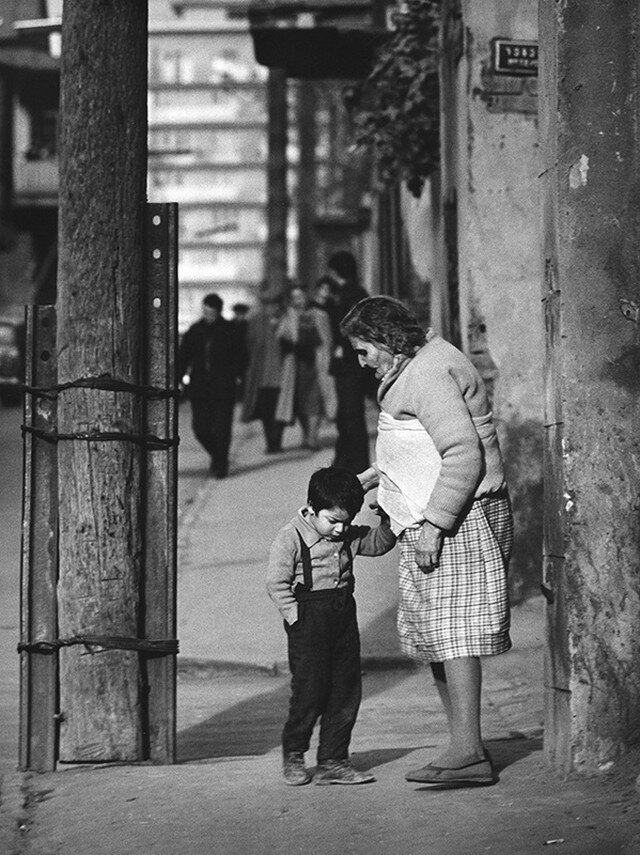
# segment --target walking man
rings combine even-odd
[[[370,294],[359,284],[356,260],[350,252],[343,250],[335,253],[328,260],[328,274],[334,284],[336,295],[336,304],[333,312],[335,329],[334,352],[329,372],[334,376],[337,398],[337,409],[336,426],[338,435],[335,447],[333,466],[350,470],[356,474],[369,466],[369,440],[365,417],[365,377],[359,366],[358,359],[348,339],[339,332],[339,323],[355,304]]]
[[[216,478],[225,478],[228,473],[228,458],[232,432],[232,424],[237,382],[245,370],[247,361],[246,348],[242,338],[231,323],[222,317],[223,300],[216,293],[206,295],[203,301],[203,317],[188,329],[182,340],[179,356],[180,377],[189,376],[188,392],[192,409],[192,422],[194,434],[211,458],[210,471]]]

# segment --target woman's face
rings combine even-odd
[[[318,304],[323,305],[327,303],[330,298],[331,294],[329,283],[323,282],[316,287],[315,294],[315,299]]]
[[[357,337],[350,337],[350,342],[358,357],[359,362],[362,367],[368,367],[374,370],[377,379],[380,379],[392,368],[394,361],[393,355],[382,343],[366,341]]]
[[[305,309],[307,301],[306,294],[302,289],[298,288],[293,288],[290,294],[290,303],[292,307],[298,310]]]

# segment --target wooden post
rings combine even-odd
[[[147,453],[145,472],[145,565],[143,597],[145,637],[153,639],[176,639],[177,489],[177,435],[178,405],[175,397],[149,397],[146,406],[146,433],[175,443]],[[144,310],[146,321],[145,351],[145,382],[150,386],[176,393],[177,349],[177,205],[153,204],[147,206],[146,263]],[[145,720],[148,724],[145,755],[159,763],[175,762],[176,698],[176,655],[143,658],[143,683],[146,687]]]
[[[127,385],[141,383],[141,319],[146,172],[147,4],[144,0],[66,0],[62,28],[58,302],[58,382],[106,376]],[[78,438],[58,442],[59,490],[59,637],[86,635],[137,639],[142,629],[141,598],[142,547],[141,464],[144,452],[136,439],[143,433],[141,396],[123,386],[123,391],[70,387],[58,398],[58,432]],[[60,761],[139,761],[144,755],[141,711],[139,654],[135,650],[103,649],[92,653],[76,644],[60,651]]]
[[[39,432],[51,433],[56,427],[56,396],[34,396],[26,394],[24,400],[24,469],[21,589],[21,643],[50,642],[58,637],[57,624],[56,588],[58,572],[57,539],[57,454],[55,444],[39,436]],[[21,655],[19,764],[21,769],[29,769],[40,772],[51,771],[55,768],[57,749],[57,699],[58,655],[54,648],[38,652],[23,651]],[[54,306],[28,308],[26,320],[26,384],[37,387],[54,387],[57,381],[56,358],[56,320]]]
[[[640,242],[640,136],[634,104],[638,102],[637,45],[640,35],[636,0],[541,0],[539,7],[541,59],[540,130],[542,149],[544,268],[544,300],[546,309],[545,568],[544,588],[549,603],[546,690],[545,756],[559,772],[607,770],[640,742],[638,711],[640,704],[640,544],[638,514],[640,487],[639,421],[640,363],[640,283],[637,246]]]
[[[269,290],[279,293],[284,293],[287,279],[287,231],[288,205],[287,182],[287,102],[286,98],[287,82],[285,71],[278,69],[269,69],[267,89],[268,105],[268,161],[267,174],[268,192],[267,225],[268,229],[267,242],[266,272]]]

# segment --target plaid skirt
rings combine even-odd
[[[400,598],[397,622],[401,648],[406,655],[423,662],[438,662],[461,657],[499,655],[512,647],[509,634],[510,618],[507,585],[507,567],[513,540],[513,520],[509,500],[505,495],[477,498],[453,535],[444,537],[439,567],[429,573],[424,573],[415,562],[415,546],[421,529],[405,529],[399,537],[400,555],[399,576]]]

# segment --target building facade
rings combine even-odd
[[[447,338],[463,349],[476,365],[489,387],[505,455],[516,520],[516,539],[510,584],[515,599],[540,590],[542,550],[543,322],[541,295],[537,73],[537,2],[533,0],[504,0],[495,3],[476,0],[447,0],[442,5],[441,34],[441,171],[428,185],[419,204],[405,206],[418,266],[430,284],[431,321]]]
[[[255,62],[246,16],[240,3],[179,5],[165,0],[149,0],[149,147],[148,194],[150,202],[177,202],[179,206],[179,324],[181,331],[199,316],[202,297],[215,290],[224,299],[226,312],[234,302],[254,303],[264,274],[264,250],[267,233],[267,70]]]

